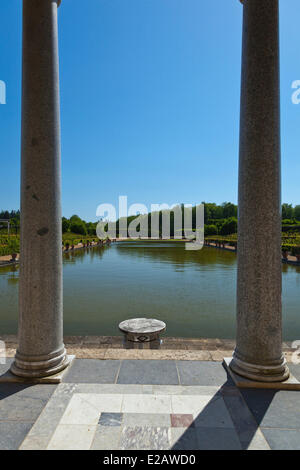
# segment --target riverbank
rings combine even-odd
[[[214,338],[198,338],[162,337],[162,343],[159,349],[151,349],[151,343],[133,344],[142,348],[140,349],[126,349],[124,345],[122,336],[65,336],[64,341],[69,354],[74,355],[78,358],[88,359],[116,360],[129,359],[135,359],[142,360],[146,359],[169,360],[211,361],[215,362],[222,361],[224,357],[230,357],[235,347],[235,341],[233,340]],[[13,335],[2,335],[0,338],[6,344],[6,357],[14,357],[17,346],[17,336]],[[283,349],[287,362],[291,362],[295,351],[291,346],[291,342],[283,342]]]
[[[124,238],[111,239],[111,242],[134,242],[141,241],[145,242],[154,243],[159,241],[161,243],[180,242],[184,243],[191,242],[191,240],[185,239],[153,239],[145,238],[133,239],[124,237]],[[86,244],[80,243],[73,246],[68,249],[63,248],[63,253],[69,253],[81,249],[86,249],[103,246],[107,244],[107,241],[103,241],[101,245],[99,242],[92,242],[87,246]],[[0,256],[0,267],[15,265],[19,263],[19,255],[18,253],[16,260],[12,261],[11,255]],[[204,246],[233,252],[237,252],[236,248],[233,246],[225,244],[222,246],[217,245],[211,242],[205,242]],[[296,257],[291,255],[287,255],[286,259],[282,257],[282,262],[286,264],[292,264],[290,265],[300,266],[300,261],[297,261]]]
[[[77,244],[68,248],[62,247],[63,254],[64,253],[68,253],[81,249],[86,249],[105,246],[108,242],[104,241],[100,244],[99,242],[90,242],[90,244],[89,245],[82,243]],[[13,261],[11,255],[0,256],[0,267],[15,265],[19,263],[19,254],[17,254],[17,258]],[[111,240],[114,241],[116,240]]]
[[[215,243],[209,242],[210,243],[205,243],[205,246],[208,247],[216,248],[217,249],[229,251],[237,253],[237,251],[235,247],[230,245],[226,245],[226,244],[223,246],[216,245]],[[298,262],[296,257],[291,255],[287,255],[286,259],[282,257],[282,262],[286,264],[292,264],[290,265],[300,266],[300,262],[299,260]]]

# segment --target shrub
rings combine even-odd
[[[18,253],[19,253],[20,249],[20,247],[19,240],[16,238],[14,237],[10,239],[8,243],[9,254]]]
[[[218,234],[218,230],[216,225],[205,225],[204,228],[204,232],[205,236],[216,235]]]

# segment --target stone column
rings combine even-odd
[[[289,371],[282,353],[281,271],[281,185],[280,162],[280,103],[279,80],[279,15],[278,0],[243,0],[243,39],[241,105],[240,130],[239,191],[238,264],[237,297],[237,345],[230,366],[233,371],[245,377],[262,382],[279,382],[288,378]]]
[[[23,377],[45,377],[59,372],[69,364],[63,342],[62,283],[61,200],[59,82],[57,12],[60,0],[23,0],[23,65],[22,90],[21,189],[21,246],[19,300],[19,340],[17,352],[11,370],[16,375]]]

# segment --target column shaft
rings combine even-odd
[[[239,188],[238,262],[237,297],[237,344],[231,364],[231,369],[243,376],[260,381],[283,381],[290,375],[282,353],[281,271],[281,185],[280,162],[280,108],[279,75],[279,19],[278,0],[244,0],[241,105],[240,131]]]
[[[21,150],[21,244],[19,300],[19,342],[15,360],[11,370],[15,375],[27,377],[41,377],[51,375],[65,368],[69,364],[63,342],[62,283],[61,207],[60,138],[59,81],[57,15],[58,2],[54,0],[23,0],[23,65],[22,88],[22,127]]]

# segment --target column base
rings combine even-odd
[[[224,358],[223,364],[227,372],[228,372],[234,383],[238,388],[266,389],[281,390],[300,390],[300,383],[290,372],[287,377],[287,378],[282,381],[262,381],[262,377],[258,380],[242,376],[235,372],[232,368],[233,358],[232,357],[228,358]]]
[[[69,357],[67,355],[65,348],[62,349],[46,356],[27,356],[20,354],[17,350],[15,357],[15,359],[10,369],[11,373],[19,377],[28,378],[39,378],[51,376],[57,374],[67,367],[70,363]]]
[[[235,350],[232,360],[230,364],[230,368],[236,373],[241,376],[252,380],[264,382],[281,382],[288,379],[290,373],[285,359],[282,355],[281,363],[277,364],[265,366],[257,364],[248,363],[238,357]]]

